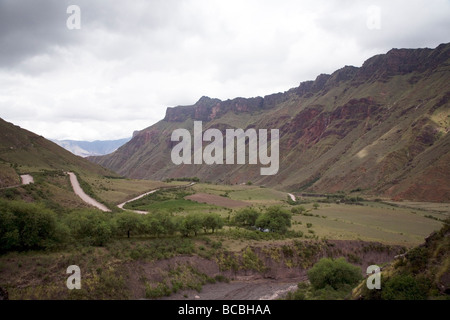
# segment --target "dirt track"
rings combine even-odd
[[[119,208],[123,210],[130,211],[140,214],[147,214],[149,213],[145,211],[135,210],[131,210],[122,208],[127,204],[127,203],[135,201],[142,198],[159,190],[160,189],[156,189],[151,191],[140,195],[134,198],[124,202],[116,206]]]
[[[79,183],[75,174],[71,172],[66,173],[69,175],[71,184],[76,195],[77,195],[85,202],[91,205],[96,207],[101,210],[105,212],[111,212],[111,210],[109,209],[104,205],[100,203],[86,194],[82,189]]]

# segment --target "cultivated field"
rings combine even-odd
[[[400,207],[398,203],[373,202],[363,201],[358,205],[353,204],[319,203],[314,207],[315,201],[324,201],[326,198],[313,198],[303,197],[301,206],[306,210],[300,214],[293,214],[291,231],[301,231],[306,239],[327,239],[377,241],[387,244],[396,244],[409,247],[422,243],[427,236],[442,226],[442,222],[448,215],[446,211],[437,209],[447,208],[447,204],[400,203],[408,207]],[[257,186],[239,185],[221,185],[198,183],[180,193],[180,191],[167,191],[161,196],[152,195],[144,198],[138,203],[130,203],[128,208],[152,212],[161,211],[172,212],[177,215],[181,215],[195,212],[215,212],[220,214],[223,218],[232,217],[234,213],[245,207],[251,207],[260,210],[276,204],[289,212],[299,204],[288,204],[286,193],[269,188],[262,188]],[[134,188],[133,193],[139,188],[144,189],[153,186],[159,186],[154,182],[140,181],[138,186],[127,187],[128,180],[117,180],[116,184],[109,184],[116,187],[120,185],[123,191],[121,197],[125,197],[126,191]],[[227,233],[230,229],[226,226],[223,232]],[[115,191],[108,191],[113,195]],[[412,209],[414,205],[418,209]]]

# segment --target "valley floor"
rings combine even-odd
[[[133,236],[129,239],[119,237],[99,247],[77,243],[71,248],[43,251],[10,252],[0,256],[0,287],[8,289],[11,299],[226,299],[276,299],[295,289],[298,282],[306,280],[306,271],[321,257],[345,257],[350,262],[361,267],[362,273],[369,264],[385,265],[407,249],[423,243],[427,236],[440,228],[450,213],[448,204],[354,200],[347,202],[337,202],[326,197],[298,197],[274,189],[245,185],[220,185],[201,183],[186,185],[186,181],[168,183],[82,175],[78,185],[80,189],[88,186],[90,195],[104,204],[112,217],[125,209],[149,213],[165,212],[177,217],[183,217],[193,213],[218,214],[227,222],[223,229],[212,234],[201,231],[197,236]],[[35,174],[35,183],[0,192],[3,198],[43,199],[65,215],[72,210],[89,210],[94,216],[102,213],[92,209],[73,193],[74,173],[69,180],[65,174],[47,172],[43,174]],[[235,214],[246,207],[261,212],[272,206],[278,206],[292,214],[291,235],[279,236],[254,230],[235,227],[230,222]],[[65,285],[67,278],[66,267],[73,264],[79,265],[83,272],[83,290],[69,292]],[[162,187],[165,193],[157,195],[153,191]],[[54,203],[65,204],[58,208]]]

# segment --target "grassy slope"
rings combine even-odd
[[[428,237],[424,243],[408,251],[405,255],[398,258],[382,269],[381,274],[381,290],[368,290],[366,284],[366,280],[353,290],[352,299],[411,299],[414,293],[417,299],[418,293],[423,297],[420,299],[449,299],[448,293],[450,285],[449,277],[450,271],[450,228],[448,222],[439,230]],[[388,282],[397,277],[406,276],[412,277],[416,283],[403,284],[393,295],[387,296],[383,290],[388,290],[389,285]],[[412,286],[419,284],[419,289]],[[406,296],[407,292],[410,295]]]
[[[112,172],[73,154],[52,142],[31,132],[0,119],[0,160],[5,163],[16,165],[18,173],[24,173],[37,172],[43,170],[54,170],[75,171],[86,174],[103,175],[114,175]]]

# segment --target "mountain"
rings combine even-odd
[[[87,141],[65,140],[51,140],[54,142],[69,151],[76,155],[83,157],[93,156],[100,155],[105,155],[113,152],[121,146],[130,140],[132,138],[123,138],[125,139],[99,141],[99,140],[91,142]]]
[[[75,171],[81,173],[100,175],[112,175],[112,172],[80,157],[74,155],[68,151],[54,143],[42,137],[11,123],[7,122],[0,118],[0,187],[15,185],[20,184],[19,174],[42,171],[43,170],[54,170]]]
[[[360,67],[345,66],[331,74],[321,74],[313,81],[302,82],[299,86],[288,91],[255,98],[237,98],[225,101],[203,97],[195,105],[167,108],[165,119],[133,135],[132,139],[112,154],[88,159],[131,178],[145,178],[158,179],[196,176],[203,180],[224,183],[241,183],[249,181],[290,191],[331,192],[358,190],[366,194],[387,196],[396,199],[406,199],[436,201],[450,201],[450,195],[450,110],[450,44],[443,44],[434,49],[393,49],[385,54],[377,55],[369,59]],[[224,132],[228,128],[239,128],[280,129],[280,165],[278,174],[271,176],[260,176],[260,165],[174,165],[171,160],[171,150],[178,142],[171,142],[171,135],[174,129],[185,128],[192,133],[194,121],[203,121],[203,129],[216,128]]]

